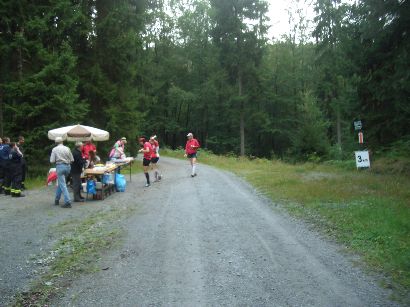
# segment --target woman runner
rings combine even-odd
[[[148,169],[149,171],[149,166],[151,162],[151,160],[153,149],[150,143],[145,136],[143,136],[139,138],[139,142],[142,147],[144,147],[139,150],[139,152],[143,153],[143,168],[146,179],[146,182],[145,187],[149,187],[150,185],[150,179]]]
[[[162,176],[159,171],[157,163],[158,163],[159,159],[159,144],[157,140],[157,136],[155,135],[150,137],[150,141],[149,141],[153,149],[151,159],[151,170],[154,170],[155,177],[155,181],[160,181],[162,178]]]

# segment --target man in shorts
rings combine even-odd
[[[188,133],[187,136],[188,139],[186,143],[185,150],[185,154],[184,156],[188,158],[190,160],[191,168],[191,177],[193,177],[197,176],[196,169],[197,151],[200,147],[198,140],[194,138],[192,133]]]

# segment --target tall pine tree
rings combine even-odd
[[[258,0],[211,0],[215,25],[212,33],[214,42],[219,47],[220,61],[221,66],[226,70],[229,82],[232,86],[237,88],[236,95],[229,97],[232,105],[232,110],[236,111],[239,126],[240,142],[240,154],[245,156],[245,114],[247,110],[246,106],[249,102],[248,95],[250,88],[251,81],[255,76],[255,69],[260,63],[265,42],[264,37],[267,31],[266,22],[266,15],[268,8],[266,1]]]

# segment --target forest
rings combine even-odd
[[[323,160],[350,159],[359,146],[353,122],[361,120],[363,128],[365,147],[373,151],[396,148],[410,148],[410,59],[409,55],[410,1],[398,0],[361,0],[355,1],[313,0],[315,16],[310,22],[301,9],[289,10],[289,23],[291,30],[280,37],[269,37],[269,27],[275,22],[268,19],[268,1],[259,0],[0,0],[0,136],[9,136],[14,142],[20,134],[25,137],[29,163],[48,161],[48,151],[54,145],[47,138],[47,130],[79,123],[107,130],[111,133],[111,141],[98,144],[102,158],[116,139],[124,136],[129,139],[128,150],[135,155],[138,135],[157,135],[163,147],[177,148],[184,145],[187,132],[193,132],[204,148],[218,154],[229,154],[303,161],[312,159]],[[288,1],[296,7],[304,1]]]

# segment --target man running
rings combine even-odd
[[[194,138],[192,133],[188,133],[187,136],[188,139],[186,143],[185,149],[185,153],[184,157],[185,157],[189,158],[192,170],[191,174],[191,178],[197,176],[196,169],[197,151],[200,147],[198,140]]]

